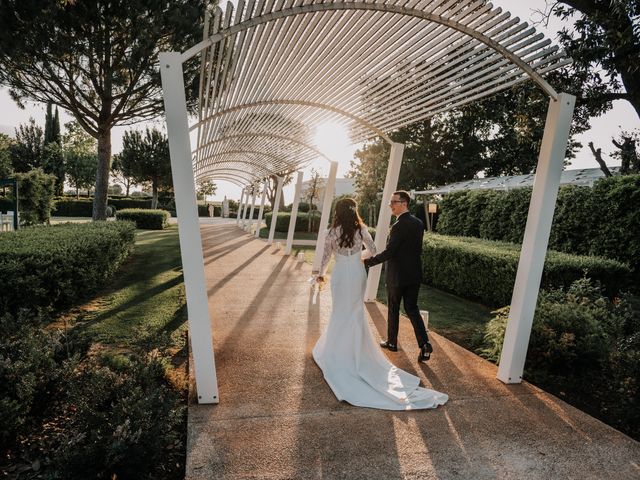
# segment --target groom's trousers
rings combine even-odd
[[[400,303],[403,302],[405,311],[411,322],[414,330],[419,347],[428,342],[428,338],[424,322],[417,303],[420,284],[416,284],[387,286],[388,316],[388,330],[387,341],[392,344],[397,345],[397,341],[399,325]]]

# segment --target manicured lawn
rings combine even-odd
[[[317,232],[294,232],[294,239],[311,240],[317,240]],[[288,234],[287,232],[283,232],[275,231],[274,234],[274,239],[286,239]],[[269,233],[269,229],[263,227],[260,231],[260,238],[268,238]]]
[[[170,356],[175,369],[171,376],[175,380],[181,379],[175,387],[184,388],[186,380],[186,333],[187,327],[186,304],[182,273],[177,226],[173,224],[163,231],[137,230],[135,251],[112,280],[108,288],[98,294],[93,301],[78,309],[75,327],[92,342],[94,349],[102,353],[134,351],[147,352],[157,348],[165,355]]]

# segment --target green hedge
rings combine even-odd
[[[125,209],[116,212],[116,220],[126,220],[135,222],[137,228],[143,229],[163,230],[168,224],[168,220],[170,216],[169,212],[162,210],[138,209]]]
[[[487,305],[500,307],[510,304],[519,258],[520,246],[516,244],[484,240],[466,237],[454,237],[433,234],[425,236],[422,261],[425,283],[468,299],[477,300]],[[595,256],[578,256],[558,252],[548,251],[542,281],[543,288],[558,287],[567,287],[576,280],[585,276],[601,282],[609,296],[617,294],[620,290],[629,286],[631,281],[631,275],[628,267],[617,261]]]
[[[92,217],[93,198],[82,198],[78,199],[71,197],[58,197],[52,214],[56,216],[69,217]],[[108,205],[115,207],[116,211],[133,208],[142,209],[151,209],[151,199],[113,198],[108,198]]]
[[[593,255],[616,259],[631,266],[636,279],[640,279],[640,174],[607,178],[596,181],[593,187],[562,186],[559,191],[549,245],[549,249],[582,255]],[[438,225],[438,232],[447,235],[480,237],[486,239],[522,243],[532,188],[522,188],[506,191],[482,190],[448,193],[441,202],[442,211]]]
[[[152,199],[140,199],[124,198],[120,199],[110,198],[107,204],[115,206],[117,210],[128,209],[151,209]]]
[[[0,235],[0,311],[15,312],[21,308],[52,308],[57,310],[77,303],[105,282],[117,269],[133,248],[135,232],[133,224],[128,222],[92,222],[81,224],[66,224],[44,227],[32,227]]]
[[[288,232],[291,214],[287,212],[279,212],[277,216],[276,227],[276,231],[283,232]],[[308,232],[309,228],[309,215],[306,213],[298,212],[296,220],[295,231]],[[314,227],[313,231],[317,233],[320,221],[320,214],[316,213],[314,216]],[[270,228],[272,219],[272,213],[265,214],[265,221],[268,228]]]
[[[74,199],[66,197],[62,197],[57,199],[56,198],[54,209],[52,213],[54,216],[71,217],[91,217],[93,208],[93,199]]]
[[[206,205],[198,204],[198,213],[199,217],[209,217],[208,205]],[[221,215],[221,206],[213,205],[214,211],[214,217],[220,217]],[[256,213],[256,217],[257,219],[257,215]]]

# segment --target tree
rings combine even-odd
[[[21,0],[0,0],[0,83],[7,85],[14,100],[21,106],[24,100],[51,102],[67,110],[98,143],[98,165],[95,183],[96,191],[93,208],[93,219],[106,219],[107,191],[111,166],[111,130],[114,126],[130,124],[157,116],[163,111],[158,60],[158,51],[184,51],[202,38],[201,18],[205,5],[204,0],[159,0],[151,2],[146,0],[42,0],[34,3]],[[185,66],[186,82],[189,97],[192,102],[196,97],[199,60],[195,58]]]
[[[291,183],[295,169],[289,169],[269,176],[267,184],[267,196],[272,207],[272,209],[275,209],[275,199],[277,192],[278,181],[278,177],[283,177],[283,187]],[[280,203],[277,208],[281,211],[285,205],[284,200],[284,195],[281,195],[280,199]]]
[[[44,140],[43,165],[43,170],[56,176],[56,185],[55,189],[56,195],[62,195],[63,193],[65,175],[64,170],[64,162],[62,150],[62,143],[58,108],[56,107],[54,116],[52,103],[50,101],[47,105],[47,110],[45,119]]]
[[[306,190],[305,195],[309,203],[309,224],[308,231],[310,232],[314,231],[314,219],[317,209],[313,199],[319,198],[320,189],[322,185],[321,179],[319,171],[312,167],[311,172],[311,176]]]
[[[0,133],[0,179],[4,179],[8,177],[13,173],[13,169],[11,160],[11,156],[12,146],[14,142],[8,135]]]
[[[115,182],[125,188],[126,196],[129,197],[131,186],[136,185],[136,182],[134,176],[134,167],[131,163],[131,157],[129,156],[125,158],[120,153],[113,156],[113,162],[112,175]]]
[[[570,70],[574,85],[580,85],[580,91],[570,93],[576,94],[578,105],[585,103],[602,113],[611,108],[611,101],[620,99],[629,101],[640,118],[640,28],[638,20],[640,13],[640,3],[636,0],[563,0],[552,3],[547,12],[564,20],[575,19],[572,28],[563,28],[559,33],[559,40],[567,53],[573,60]]]
[[[620,174],[624,175],[640,173],[640,153],[637,148],[640,147],[640,132],[635,132],[631,133],[622,131],[619,139],[611,139],[614,146],[618,148],[618,151],[613,153],[612,156],[619,158],[621,162]]]
[[[11,151],[12,165],[16,172],[27,172],[33,169],[41,167],[44,154],[44,143],[43,130],[36,124],[34,119],[30,118],[28,123],[19,125],[15,130],[15,141],[12,145]]]
[[[209,180],[206,180],[198,182],[198,189],[197,193],[199,199],[206,200],[206,197],[215,195],[217,189],[217,185],[213,181]]]
[[[140,131],[134,130],[125,132],[123,139],[123,148],[119,158],[131,166],[131,172],[137,184],[150,184],[152,191],[152,208],[157,208],[158,202],[158,190],[163,189],[172,189],[171,167],[168,142],[167,138],[160,130],[146,128],[144,136]]]
[[[63,137],[63,154],[65,161],[65,165],[66,175],[69,182],[76,190],[76,196],[79,197],[79,189],[85,189],[90,190],[94,183],[98,162],[95,139],[85,133],[77,122],[73,121],[65,124],[66,133]]]

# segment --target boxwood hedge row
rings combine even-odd
[[[168,224],[168,220],[170,216],[169,212],[162,210],[140,209],[124,209],[116,212],[116,216],[117,220],[125,220],[135,222],[137,228],[142,229],[146,229],[163,230]]]
[[[454,237],[435,234],[425,235],[422,260],[425,283],[466,298],[479,301],[489,306],[500,307],[510,304],[519,259],[520,245],[510,243],[484,240],[467,237]],[[542,281],[542,288],[568,287],[576,280],[585,276],[601,283],[608,295],[613,296],[631,284],[631,270],[624,264],[615,260],[593,256],[578,256],[549,250],[546,259]]]
[[[126,222],[92,222],[81,224],[64,224],[26,228],[0,235],[0,311],[15,313],[22,308],[35,309],[41,308],[58,310],[78,303],[108,279],[116,270],[133,249],[135,233],[134,223]]]

